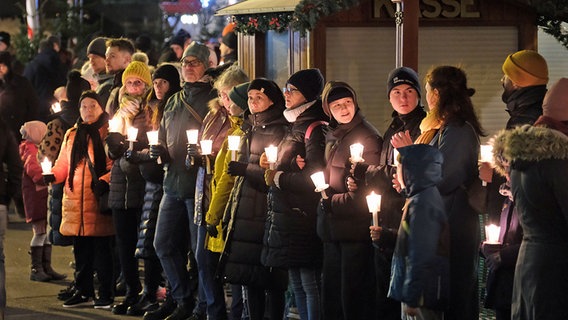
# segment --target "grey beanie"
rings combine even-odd
[[[183,60],[187,57],[189,56],[193,56],[195,57],[203,63],[206,67],[207,68],[209,64],[209,58],[210,52],[207,46],[195,41],[193,41],[184,51],[181,60]]]
[[[87,55],[90,54],[94,54],[100,56],[104,58],[106,57],[106,43],[107,39],[102,37],[97,37],[90,42],[87,48]]]

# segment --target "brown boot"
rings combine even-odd
[[[45,282],[51,280],[51,277],[44,272],[42,261],[43,257],[43,246],[30,246],[32,264],[31,269],[30,280],[34,281]]]
[[[52,250],[52,246],[53,245],[49,244],[43,246],[43,267],[44,271],[47,275],[51,277],[52,280],[62,280],[66,278],[67,276],[66,274],[62,274],[58,273],[52,268],[51,263]]]

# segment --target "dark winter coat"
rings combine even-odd
[[[278,146],[289,130],[289,125],[282,113],[284,109],[284,105],[273,105],[263,112],[252,114],[247,110],[245,114],[245,123],[242,127],[250,126],[241,140],[241,149],[239,153],[239,162],[247,163],[245,176],[240,176],[236,179],[227,208],[227,213],[230,217],[221,265],[223,269],[223,278],[225,282],[268,288],[285,288],[286,284],[280,283],[271,283],[270,269],[261,264],[261,254],[267,214],[267,195],[268,189],[264,179],[265,170],[259,166],[260,157],[265,147],[272,145]]]
[[[145,189],[144,202],[142,209],[141,221],[138,234],[138,239],[136,247],[135,256],[142,259],[157,259],[157,257],[153,243],[156,228],[159,205],[163,194],[163,191],[161,182],[157,183],[146,181]]]
[[[18,143],[21,139],[20,128],[25,122],[39,119],[39,101],[34,89],[29,80],[22,76],[13,73],[9,73],[5,81],[0,81],[0,115],[3,119]]]
[[[203,82],[185,83],[181,91],[171,96],[166,104],[160,125],[159,134],[159,140],[160,144],[166,147],[170,158],[169,162],[164,164],[165,174],[163,187],[166,194],[182,199],[193,199],[195,195],[196,178],[197,168],[193,167],[189,170],[185,168],[185,160],[187,153],[187,137],[186,130],[193,129],[198,129],[202,126],[202,121],[208,111],[208,102],[216,97],[217,93],[208,81]],[[188,109],[186,102],[198,114],[200,119],[196,118]]]
[[[435,148],[419,144],[405,147],[399,150],[403,158],[402,163],[403,176],[406,187],[405,191],[407,198],[401,222],[392,263],[392,275],[389,293],[389,297],[402,302],[413,308],[424,307],[430,309],[444,310],[448,303],[449,295],[449,227],[444,203],[436,184],[442,180],[442,171],[443,155]]]
[[[542,319],[566,319],[568,300],[568,276],[566,272],[568,268],[568,189],[565,184],[568,179],[568,137],[559,131],[541,127],[532,127],[528,125],[511,130],[500,132],[494,145],[494,159],[500,156],[510,163],[510,175],[512,190],[519,215],[520,222],[524,232],[515,271],[512,306],[512,319]]]
[[[24,166],[24,170],[22,176],[22,196],[23,196],[26,220],[29,223],[47,219],[47,204],[48,192],[47,187],[43,182],[42,173],[42,169],[37,157],[38,147],[31,141],[25,140],[21,142],[19,149],[21,158]]]
[[[21,185],[23,166],[20,158],[18,154],[18,145],[2,118],[0,118],[0,136],[3,137],[0,141],[0,163],[6,167],[6,170],[0,170],[0,204],[8,206],[12,197],[16,193],[21,194],[22,187]]]
[[[321,101],[318,100],[302,113],[298,117],[292,124],[291,130],[279,146],[278,164],[275,171],[281,171],[278,187],[271,187],[268,196],[268,214],[264,242],[262,261],[265,266],[285,268],[312,267],[321,268],[322,256],[322,244],[316,233],[317,207],[321,193],[314,192],[314,186],[309,175],[325,169],[325,129],[327,125],[324,121],[328,119],[321,106]],[[306,165],[302,170],[296,164],[296,158],[297,154],[305,159]],[[309,139],[305,133],[310,126]]]
[[[365,198],[372,190],[363,185],[355,192],[349,192],[345,181],[350,175],[351,164],[350,160],[350,146],[355,143],[362,143],[364,148],[363,158],[367,164],[378,165],[383,141],[378,132],[370,123],[366,121],[358,109],[351,123],[332,126],[326,138],[326,156],[327,162],[325,172],[326,181],[328,181],[329,187],[326,192],[329,197],[329,208],[318,207],[317,232],[323,242],[364,241],[370,241],[369,230],[371,219]]]

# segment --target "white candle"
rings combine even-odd
[[[114,118],[109,120],[109,132],[118,132],[119,130],[119,124],[120,124],[118,119],[114,119]]]
[[[200,132],[196,129],[189,129],[191,130],[186,130],[187,140],[188,138],[188,144],[191,144],[196,145],[198,141],[198,132]]]
[[[237,152],[239,148],[240,144],[240,138],[242,137],[235,135],[229,135],[228,138],[228,150],[231,151],[231,159],[232,161],[236,161],[237,159]]]
[[[500,244],[499,240],[500,230],[500,226],[497,226],[493,224],[492,224],[485,226],[486,238],[486,243],[493,244]]]
[[[493,166],[493,146],[491,145],[480,145],[480,162],[485,162],[489,163]],[[486,181],[482,181],[482,186],[487,186],[487,182]]]
[[[399,162],[398,160],[399,154],[398,150],[395,147],[393,150],[393,166],[398,167],[400,163]]]
[[[325,183],[325,177],[323,171],[318,171],[320,172],[313,173],[310,177],[316,187],[314,191],[317,192],[321,192],[323,198],[327,200],[327,196],[325,192],[325,191],[329,186],[329,185]]]
[[[149,146],[150,145],[158,145],[158,132],[157,130],[155,131],[150,131],[146,132],[148,139]]]
[[[212,152],[212,145],[213,141],[211,140],[201,140],[200,144],[201,146],[201,154],[204,155],[210,155]]]
[[[61,107],[60,103],[58,102],[54,102],[56,103],[52,104],[51,108],[53,113],[55,113],[60,112],[62,108]]]
[[[378,212],[380,212],[381,202],[381,195],[376,194],[373,190],[368,196],[367,194],[366,198],[369,210],[372,214],[372,216],[373,226],[377,226],[379,225],[378,216]]]
[[[363,162],[364,160],[362,157],[364,149],[364,147],[363,145],[359,143],[355,143],[350,146],[351,162],[354,163],[359,162]]]
[[[45,174],[52,174],[51,167],[52,169],[52,163],[46,156],[43,161],[40,164],[42,169],[42,173]]]
[[[127,130],[127,140],[133,142],[135,142],[138,134],[138,129],[134,127],[129,127]]]
[[[277,157],[278,149],[276,146],[270,145],[269,147],[265,147],[265,152],[267,159],[270,165],[270,169],[274,169],[274,166],[277,161]]]

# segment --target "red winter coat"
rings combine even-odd
[[[34,143],[26,140],[20,142],[19,151],[24,168],[22,175],[22,194],[24,202],[26,221],[28,223],[47,219],[47,205],[48,189],[43,183],[41,166],[37,158],[38,148]]]

